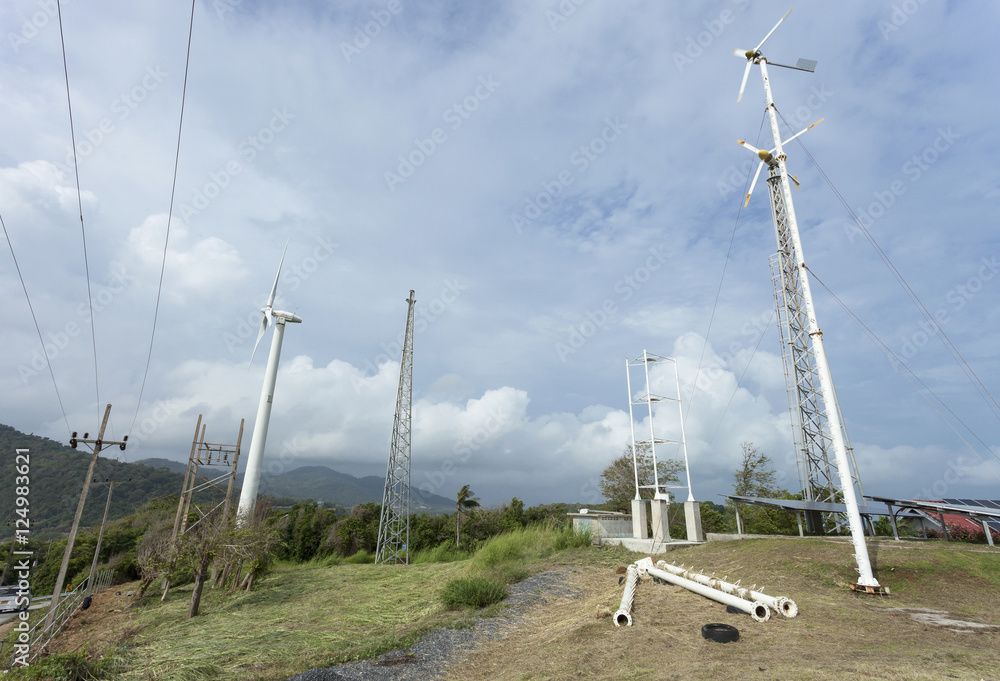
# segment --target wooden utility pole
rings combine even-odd
[[[96,571],[104,532],[109,512],[112,495],[116,480],[118,461],[116,458],[113,475],[109,481],[108,494],[106,504],[92,564],[88,581],[88,591],[93,594],[96,581]]]
[[[103,438],[112,408],[108,403],[96,440],[88,439],[89,433],[84,432],[84,439],[78,439],[74,431],[69,444],[75,449],[78,443],[93,444],[94,448],[85,480],[72,525],[61,565],[53,592],[45,623],[45,629],[51,627],[62,591],[69,562],[95,467],[100,452],[105,444],[118,444],[123,451],[126,447],[127,437],[121,442],[105,442]]]

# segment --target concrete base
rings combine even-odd
[[[669,501],[664,499],[654,499],[650,501],[651,507],[651,520],[653,539],[656,542],[669,542],[671,539],[669,531],[669,522],[668,518],[669,508]]]
[[[649,535],[647,527],[647,513],[645,500],[639,499],[633,499],[631,502],[632,518],[632,537],[638,539],[648,539]]]
[[[702,528],[700,505],[698,501],[684,501],[684,509],[686,522],[687,540],[695,542],[701,542],[705,541],[704,534]]]
[[[664,553],[676,548],[695,545],[699,545],[701,542],[694,542],[678,540],[666,542],[655,542],[650,539],[643,540],[631,538],[601,538],[601,546],[620,546],[628,550],[649,555],[660,554]]]

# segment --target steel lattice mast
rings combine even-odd
[[[378,542],[375,563],[408,563],[408,551],[411,437],[412,385],[414,290],[409,291],[407,320],[405,330],[393,429],[381,512]]]
[[[792,239],[786,218],[786,210],[781,189],[780,174],[776,163],[771,166],[767,182],[771,203],[778,249],[771,259],[771,265],[779,328],[792,423],[792,428],[801,490],[805,500],[832,503],[839,503],[836,459],[831,456],[832,442],[825,414],[820,377],[809,334],[809,320],[805,307],[803,286],[793,253]],[[862,498],[864,493],[845,426],[841,417],[842,434],[851,464],[851,476]],[[820,511],[805,512],[809,532],[822,534],[825,529]]]
[[[788,267],[797,277],[796,293],[801,312],[795,311],[810,342],[815,371],[819,379],[819,395],[822,401],[822,407],[817,406],[825,419],[832,448],[851,535],[859,577],[857,585],[870,592],[883,590],[873,574],[863,529],[842,420],[825,351],[822,332],[818,325],[791,193],[791,182],[787,171],[785,154],[778,124],[778,116],[769,81],[766,58],[760,53],[760,48],[792,10],[788,11],[755,49],[746,51],[734,50],[734,55],[746,57],[747,63],[738,100],[742,97],[748,74],[754,64],[759,65],[765,93],[767,117],[774,145],[772,151],[755,150],[763,163],[775,169],[771,174],[777,176],[769,185],[776,185],[774,190],[780,199],[780,208],[784,209],[781,218],[775,213],[775,223],[782,221],[787,229],[787,253],[791,261]],[[805,63],[801,62],[795,69],[812,72],[815,62]]]

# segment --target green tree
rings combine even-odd
[[[776,488],[775,473],[770,458],[751,442],[742,442],[741,447],[741,464],[734,474],[734,495],[739,496],[778,499],[795,499],[800,497],[785,490]],[[744,532],[755,534],[789,534],[797,532],[797,521],[794,512],[778,509],[743,505],[740,511]],[[727,500],[727,505],[736,510],[733,500]]]
[[[462,511],[480,506],[479,500],[470,489],[470,485],[466,484],[457,492],[456,515],[456,547],[460,549],[460,524]]]
[[[635,498],[637,473],[640,487],[654,485],[653,458],[647,446],[637,446],[634,466],[633,461],[632,445],[628,444],[620,455],[613,460],[601,474],[600,483],[601,490],[606,500],[606,506],[609,510],[629,512],[631,500]],[[683,462],[670,459],[663,460],[657,459],[657,474],[659,485],[679,482],[678,473],[683,470]],[[654,489],[640,489],[640,498],[649,499],[653,497]]]

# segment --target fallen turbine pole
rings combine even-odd
[[[632,626],[632,619],[631,614],[636,584],[638,580],[638,571],[635,564],[628,566],[625,588],[619,609],[615,613],[612,620],[617,628],[624,624],[628,626]]]
[[[726,605],[730,605],[737,609],[750,615],[755,621],[764,622],[770,618],[770,611],[766,605],[758,600],[752,602],[666,571],[653,567],[651,559],[644,559],[637,563],[640,570],[652,576],[675,585],[679,586]]]
[[[655,564],[659,568],[667,570],[671,573],[749,601],[758,601],[780,613],[786,617],[791,618],[797,615],[797,606],[794,601],[785,597],[775,597],[731,583],[704,575],[660,560]]]

